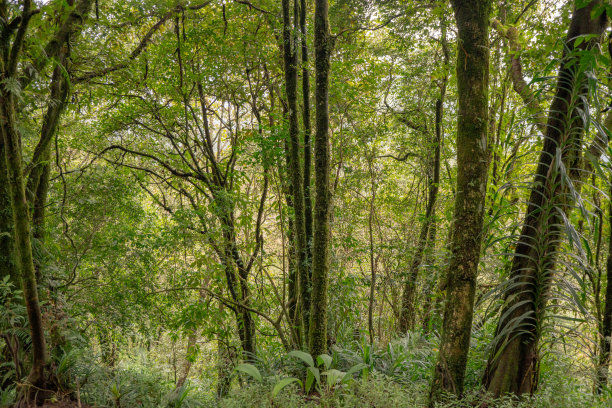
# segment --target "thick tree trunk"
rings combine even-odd
[[[602,318],[602,334],[599,358],[598,383],[598,392],[600,392],[607,386],[612,342],[612,254],[612,200],[609,205],[609,227],[610,231],[606,275],[606,288],[603,313]],[[612,188],[610,192],[612,198]]]
[[[14,243],[13,228],[13,219],[12,208],[10,199],[8,170],[6,166],[4,143],[3,138],[0,138],[0,279],[9,276],[12,283],[17,287],[21,287],[21,282],[17,271],[15,267],[15,263],[13,251]]]
[[[591,10],[602,2],[593,0],[588,6],[574,11],[565,44],[564,54],[558,77],[556,92],[551,106],[546,129],[546,134],[527,209],[508,280],[509,284],[497,329],[495,343],[485,372],[484,383],[488,391],[497,396],[508,393],[520,394],[533,393],[538,385],[539,358],[538,345],[541,334],[540,330],[556,260],[556,252],[561,240],[562,211],[568,213],[574,200],[568,186],[568,177],[575,183],[581,180],[582,136],[584,125],[579,112],[587,108],[584,103],[587,94],[585,73],[573,51],[576,37],[593,34],[596,38],[582,42],[579,48],[586,49],[595,46],[607,23],[605,13],[595,20],[591,20]],[[568,169],[568,175],[563,174],[562,168]]]
[[[463,391],[463,386],[471,333],[475,288],[480,252],[488,167],[487,137],[489,49],[488,34],[491,5],[490,0],[453,0],[453,5],[458,30],[457,73],[458,95],[457,144],[457,189],[452,230],[451,252],[447,274],[446,299],[440,349],[430,393],[430,406],[434,405],[446,391],[460,396]]]
[[[330,161],[329,116],[328,97],[329,91],[330,55],[333,45],[329,25],[327,0],[315,0],[315,17],[314,28],[316,85],[315,89],[316,129],[314,144],[314,159],[315,187],[313,247],[312,272],[312,289],[309,337],[309,347],[311,355],[317,355],[323,353],[327,350],[327,295],[329,264],[330,240],[330,229],[329,225],[330,211],[330,189],[329,185]]]
[[[310,307],[310,279],[307,264],[307,247],[305,223],[304,197],[303,182],[300,159],[300,149],[297,98],[297,87],[298,39],[297,0],[294,0],[293,15],[293,24],[291,17],[290,0],[283,0],[282,4],[283,12],[283,44],[285,79],[285,85],[287,98],[289,125],[289,173],[291,181],[291,186],[294,215],[293,224],[294,228],[295,250],[297,257],[295,264],[298,278],[299,302],[304,336],[308,336],[308,327]]]
[[[22,399],[27,405],[37,393],[37,389],[45,389],[45,369],[47,354],[42,318],[38,297],[37,284],[32,252],[31,237],[31,220],[29,208],[26,198],[21,151],[21,141],[16,129],[14,103],[13,97],[4,91],[0,91],[0,103],[3,120],[1,124],[2,136],[4,141],[6,166],[8,171],[10,198],[13,213],[15,252],[16,266],[20,274],[28,317],[32,342],[32,366],[28,379],[28,383],[22,391]]]

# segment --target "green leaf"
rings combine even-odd
[[[245,373],[249,375],[255,379],[261,382],[263,378],[262,378],[261,374],[257,368],[254,365],[250,364],[243,363],[235,367],[234,371],[239,371]]]
[[[305,387],[305,391],[308,393],[315,382],[314,380],[316,379],[316,383],[319,387],[320,385],[320,372],[318,368],[314,367],[308,367],[307,370],[307,375]]]
[[[279,381],[274,387],[272,391],[272,398],[275,398],[278,393],[287,386],[291,384],[296,382],[300,384],[300,388],[302,386],[302,382],[298,379],[293,377],[289,378],[285,378]]]
[[[2,80],[2,84],[4,85],[4,89],[9,93],[11,93],[16,96],[19,97],[21,94],[21,86],[20,82],[16,79],[12,77],[10,77]]]
[[[346,382],[352,379],[354,374],[361,370],[364,370],[368,368],[368,365],[363,363],[359,363],[350,368],[346,373],[342,379],[342,382]]]
[[[327,354],[322,354],[317,357],[317,361],[318,365],[323,365],[326,370],[328,370],[331,366],[333,360],[332,357]]]
[[[310,367],[314,367],[314,361],[311,355],[305,352],[298,350],[294,350],[290,352],[289,351],[288,356],[295,357],[303,361],[306,365]]]
[[[343,372],[336,369],[332,369],[322,373],[322,375],[325,375],[327,380],[327,386],[331,388],[332,387],[342,380],[346,374],[346,373]]]

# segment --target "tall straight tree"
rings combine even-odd
[[[458,46],[456,67],[458,90],[457,144],[457,184],[451,244],[451,251],[447,273],[446,296],[440,350],[431,387],[430,406],[434,405],[446,391],[462,395],[464,378],[470,340],[477,271],[479,262],[488,167],[487,134],[488,118],[489,44],[488,37],[491,0],[453,0],[453,5],[458,32],[457,40]]]
[[[294,218],[293,222],[294,232],[295,253],[298,259],[295,264],[299,290],[299,306],[301,314],[304,335],[307,339],[308,332],[310,305],[310,279],[307,267],[306,248],[307,244],[306,237],[304,202],[304,192],[300,156],[299,127],[297,101],[298,95],[297,91],[298,39],[298,24],[297,15],[298,7],[297,0],[293,1],[293,22],[291,16],[290,0],[282,0],[283,18],[283,45],[285,80],[285,84],[287,100],[289,125],[289,163],[290,183],[293,202]]]
[[[330,64],[330,54],[333,47],[333,40],[330,34],[327,0],[315,0],[314,38],[315,52],[315,75],[316,79],[315,96],[315,106],[316,130],[314,144],[314,152],[315,196],[313,218],[314,224],[312,258],[312,288],[309,335],[309,348],[312,355],[317,355],[325,352],[327,348],[327,295],[329,264],[330,238],[329,218],[330,214],[330,201],[329,174],[330,170],[329,109],[328,103]]]
[[[306,0],[301,0],[300,5],[301,62],[302,64],[302,89],[303,113],[302,118],[304,134],[303,159],[303,179],[304,207],[305,215],[306,251],[306,267],[308,271],[309,278],[311,278],[312,261],[312,222],[311,169],[311,120],[310,97],[310,81],[308,48],[306,19],[307,13],[307,9]]]
[[[575,194],[569,190],[569,183],[580,184],[583,171],[582,135],[584,131],[583,111],[588,111],[586,104],[588,93],[586,67],[582,66],[580,52],[592,48],[597,44],[607,24],[606,12],[592,19],[592,11],[602,5],[602,1],[592,1],[585,7],[575,9],[570,24],[565,43],[562,60],[557,79],[556,91],[551,105],[545,130],[545,138],[539,160],[520,237],[516,247],[508,280],[509,284],[497,328],[495,342],[485,373],[484,382],[487,390],[497,396],[508,393],[521,394],[534,392],[538,382],[539,342],[542,322],[552,279],[558,247],[561,240],[562,213],[569,213],[574,203]],[[563,173],[568,169],[569,175]]]

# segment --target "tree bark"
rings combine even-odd
[[[489,18],[492,3],[488,0],[453,0],[453,6],[458,30],[457,73],[458,95],[457,140],[457,189],[452,230],[451,252],[447,274],[446,299],[439,355],[430,391],[430,407],[439,401],[445,391],[461,396],[462,392],[470,340],[477,271],[479,262],[488,168],[487,134],[488,118],[489,44],[488,38]]]
[[[374,239],[373,228],[375,213],[376,187],[374,170],[372,164],[372,158],[369,159],[369,167],[371,186],[371,193],[369,206],[368,225],[370,272],[371,276],[369,292],[368,307],[368,328],[370,343],[374,344],[374,336],[373,313],[375,305],[375,295],[377,274],[375,257],[374,252]]]
[[[181,388],[185,383],[189,375],[193,361],[190,355],[193,351],[196,345],[197,337],[195,331],[189,334],[188,341],[186,351],[186,355],[181,369],[181,373],[176,383],[175,389]]]
[[[310,89],[309,62],[307,38],[306,17],[307,13],[306,0],[301,0],[300,5],[300,24],[302,79],[303,113],[302,118],[304,133],[303,160],[303,183],[304,205],[305,230],[306,240],[306,267],[308,271],[309,280],[312,276],[312,239],[313,231],[312,208],[311,185],[311,128]]]
[[[602,334],[599,358],[598,383],[598,392],[600,392],[608,385],[608,377],[612,339],[612,264],[612,201],[609,202],[609,227],[610,231],[606,275],[606,288],[602,321]],[[610,190],[610,197],[612,197],[612,187]]]
[[[295,250],[297,257],[295,265],[298,279],[299,295],[299,302],[304,336],[307,338],[310,307],[310,279],[307,264],[307,243],[306,239],[303,180],[301,168],[297,98],[297,83],[298,41],[297,0],[293,1],[293,23],[291,17],[289,0],[282,0],[283,14],[283,45],[285,80],[285,85],[287,98],[289,125],[289,173],[291,180],[291,186],[294,215],[293,224],[294,228]]]
[[[45,369],[47,354],[42,318],[38,296],[36,276],[33,259],[31,240],[31,219],[28,203],[26,199],[21,150],[21,139],[18,133],[15,121],[15,103],[14,96],[4,90],[0,90],[0,103],[3,119],[1,127],[5,150],[5,157],[8,173],[10,198],[13,215],[16,266],[20,274],[30,329],[32,344],[32,365],[28,380],[28,384],[22,392],[22,399],[27,405],[37,393],[37,389],[45,389]]]
[[[8,170],[6,166],[4,142],[3,138],[0,138],[0,280],[6,276],[10,276],[10,281],[17,287],[21,287],[21,281],[15,266],[15,262],[13,250],[14,245],[13,234],[13,217],[9,188]]]
[[[330,161],[329,118],[328,96],[329,92],[330,54],[333,47],[333,41],[330,33],[327,0],[315,0],[315,14],[314,29],[316,85],[315,90],[316,130],[314,144],[315,172],[315,187],[313,247],[312,272],[312,289],[309,336],[309,345],[310,353],[315,356],[325,352],[327,348],[327,295],[329,264],[330,240],[330,229],[329,225],[330,211],[330,190],[329,183]]]
[[[591,19],[591,10],[602,1],[593,1],[587,6],[574,11],[565,43],[563,57],[557,80],[557,87],[547,120],[545,137],[520,237],[516,247],[505,296],[505,304],[502,309],[496,332],[495,343],[485,372],[484,383],[488,391],[497,396],[509,393],[520,395],[534,392],[538,385],[539,362],[538,344],[541,334],[541,326],[555,264],[557,250],[561,239],[562,212],[569,213],[574,201],[573,194],[569,191],[568,182],[580,182],[582,161],[582,134],[585,127],[579,112],[587,108],[584,104],[587,96],[586,77],[574,49],[590,49],[597,43],[607,23],[605,12],[595,20]],[[585,40],[576,48],[575,41],[576,37],[592,34],[597,38]],[[564,174],[563,168],[568,169],[569,177]]]

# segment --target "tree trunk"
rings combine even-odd
[[[232,379],[232,367],[235,365],[232,350],[229,345],[225,343],[224,339],[217,335],[217,354],[218,358],[217,363],[217,374],[218,372],[217,380],[216,395],[218,399],[224,398],[230,390]]]
[[[31,220],[29,208],[26,198],[21,153],[21,139],[16,128],[14,107],[15,101],[13,96],[2,89],[0,93],[0,104],[4,120],[1,126],[5,150],[6,165],[8,172],[10,199],[13,213],[15,253],[16,266],[20,274],[28,317],[32,342],[32,366],[28,379],[28,383],[21,392],[22,398],[19,398],[27,405],[35,395],[39,394],[38,389],[45,389],[45,369],[47,354],[42,318],[38,297],[37,284],[32,252],[31,237]]]
[[[376,189],[375,176],[372,164],[372,158],[369,159],[369,168],[371,184],[371,193],[369,206],[368,227],[370,272],[371,276],[369,292],[368,307],[368,327],[370,342],[372,345],[374,342],[373,312],[375,304],[375,294],[377,273],[376,268],[376,262],[374,252],[374,239],[373,228],[375,212]]]
[[[426,264],[428,264],[434,259],[430,252],[435,248],[436,229],[435,210],[435,204],[439,188],[440,178],[440,157],[442,141],[442,123],[444,110],[443,106],[446,88],[446,78],[441,91],[440,97],[436,102],[436,122],[435,126],[436,138],[434,150],[433,169],[433,175],[430,184],[429,200],[433,202],[430,213],[426,217],[428,234],[424,248],[426,259]],[[426,284],[427,288],[425,294],[422,325],[424,332],[428,332],[429,330],[431,313],[432,293],[435,287],[435,281],[430,275]]]
[[[432,165],[432,177],[430,181],[430,201],[433,197],[434,203],[430,216],[430,223],[428,227],[428,234],[425,252],[425,261],[431,272],[433,272],[432,264],[434,260],[435,243],[437,231],[437,226],[435,216],[435,203],[440,182],[441,151],[444,137],[444,106],[446,93],[448,82],[448,72],[445,67],[445,73],[440,84],[440,93],[435,105],[435,138],[434,155]],[[423,313],[422,326],[424,333],[429,332],[431,321],[433,297],[436,292],[436,274],[430,273],[425,284],[425,296],[423,308]],[[447,37],[447,24],[444,14],[440,20],[441,34],[441,44],[444,63],[446,67],[449,65],[450,57],[450,52]],[[435,194],[432,195],[431,188],[435,188]]]
[[[457,144],[457,187],[452,232],[451,251],[447,275],[446,298],[439,356],[435,369],[430,394],[430,407],[440,400],[444,392],[450,392],[460,396],[463,391],[464,378],[471,334],[475,288],[480,252],[488,167],[487,139],[489,48],[488,33],[491,4],[490,0],[453,0],[453,5],[458,30],[457,73],[458,95]]]
[[[612,342],[611,336],[612,336],[612,270],[612,199],[609,205],[609,227],[610,231],[606,275],[606,288],[603,314],[602,319],[602,334],[599,360],[598,383],[598,392],[600,392],[608,385],[608,375]],[[612,187],[610,193],[612,198]]]
[[[312,208],[311,185],[311,142],[310,85],[310,81],[308,65],[309,61],[307,40],[306,17],[307,13],[306,0],[301,0],[300,5],[300,24],[301,46],[302,80],[303,113],[302,118],[304,133],[303,160],[304,164],[303,180],[304,209],[306,244],[306,267],[308,271],[309,281],[312,277],[311,275],[312,269],[312,239],[313,231]]]
[[[552,102],[546,128],[546,135],[539,161],[520,238],[517,244],[505,295],[505,304],[502,309],[496,332],[495,343],[485,372],[484,383],[488,391],[497,396],[509,393],[519,394],[533,393],[538,385],[539,358],[538,345],[541,333],[541,326],[556,259],[556,252],[561,240],[562,212],[568,213],[574,200],[568,186],[568,179],[572,178],[574,183],[581,181],[582,135],[585,126],[579,112],[587,108],[584,104],[587,96],[586,77],[577,56],[573,54],[576,37],[593,34],[596,38],[583,41],[578,48],[587,49],[596,45],[608,21],[605,13],[595,20],[591,20],[591,10],[602,2],[593,0],[588,6],[574,11],[565,43],[563,58],[558,76],[556,93]],[[568,169],[570,178],[563,174],[563,168]]]
[[[14,240],[13,231],[13,219],[12,208],[10,198],[8,172],[6,165],[4,143],[3,138],[0,138],[0,280],[9,275],[11,281],[17,288],[21,287],[21,282],[17,271],[15,267],[15,261],[13,255]]]
[[[44,243],[45,213],[50,177],[51,144],[59,125],[61,116],[66,105],[69,92],[69,86],[64,73],[67,56],[67,50],[62,50],[59,56],[60,62],[53,71],[50,89],[50,102],[44,117],[39,140],[33,154],[32,160],[26,170],[26,197],[31,207],[32,215],[33,238]],[[35,259],[36,277],[39,283],[42,278],[42,259]]]
[[[175,389],[181,388],[185,383],[189,375],[193,361],[191,355],[194,351],[196,344],[197,337],[195,331],[189,334],[188,340],[185,359],[182,366],[181,373],[176,383]]]
[[[303,181],[300,160],[300,150],[298,116],[297,99],[297,83],[298,41],[297,0],[293,4],[293,25],[291,20],[290,9],[290,0],[282,0],[283,14],[283,44],[285,79],[285,83],[287,99],[289,124],[289,157],[290,161],[289,170],[293,202],[294,216],[293,223],[294,227],[295,251],[297,258],[295,263],[298,280],[299,294],[299,302],[304,336],[308,336],[308,328],[310,305],[310,280],[307,265],[306,250],[307,246],[305,224],[304,199]]]
[[[430,181],[428,199],[425,215],[418,238],[417,246],[410,265],[409,271],[404,283],[404,289],[402,295],[402,307],[400,313],[399,328],[400,332],[404,334],[413,328],[416,319],[415,312],[415,295],[417,287],[418,274],[423,258],[424,253],[427,245],[428,233],[432,220],[436,197],[438,188],[438,184]]]
[[[329,183],[330,161],[329,116],[328,98],[329,90],[330,56],[333,45],[329,25],[327,0],[315,0],[315,12],[314,31],[316,84],[315,91],[316,127],[314,152],[315,164],[314,168],[315,178],[314,226],[313,239],[312,282],[311,312],[309,334],[309,345],[310,353],[315,356],[327,351],[327,295],[329,264],[330,240],[330,229],[329,225],[330,209],[330,192]]]

